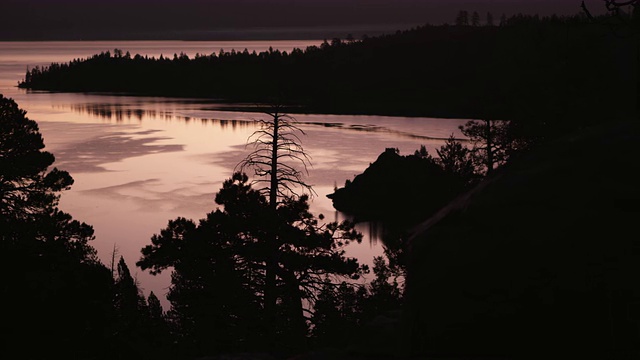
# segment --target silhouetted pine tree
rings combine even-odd
[[[48,170],[54,161],[54,156],[44,150],[44,142],[35,121],[28,119],[25,112],[13,100],[0,96],[0,244],[2,284],[0,293],[5,311],[3,319],[5,352],[24,355],[33,358],[53,357],[90,358],[107,358],[109,335],[102,331],[111,321],[111,278],[109,270],[98,261],[95,249],[88,244],[93,238],[93,228],[77,221],[57,208],[60,191],[70,188],[73,181],[69,174],[55,168]],[[104,354],[96,354],[96,348],[105,348]],[[33,346],[24,347],[25,341]]]
[[[478,12],[476,11],[474,11],[471,17],[471,25],[474,26],[480,26],[480,16]]]
[[[224,183],[222,188],[216,195],[216,202],[223,207],[209,214],[197,224],[190,220],[180,218],[170,222],[167,228],[152,238],[152,244],[144,248],[138,266],[156,273],[172,267],[172,283],[168,296],[172,306],[168,314],[177,331],[183,349],[195,351],[192,355],[200,356],[229,351],[274,350],[285,352],[299,350],[307,346],[304,340],[307,333],[307,313],[312,312],[317,293],[326,275],[337,278],[347,278],[358,275],[361,271],[356,260],[345,257],[343,247],[351,240],[359,241],[361,237],[348,223],[319,225],[317,221],[308,211],[307,197],[303,195],[297,199],[287,198],[280,202],[275,214],[265,196],[259,191],[252,188],[246,175],[238,173]],[[276,294],[278,301],[275,308],[277,317],[265,329],[264,298],[267,260],[273,245],[268,243],[274,228],[277,232]]]
[[[491,12],[487,12],[486,17],[486,26],[494,26],[494,18],[492,13]]]
[[[370,341],[389,341],[389,338],[380,338],[380,334],[375,334],[376,330],[375,318],[386,317],[389,313],[402,310],[402,286],[398,281],[399,275],[392,270],[383,257],[374,258],[374,273],[376,277],[367,284],[352,284],[345,282],[337,284],[328,281],[323,284],[315,307],[315,311],[311,320],[312,324],[311,334],[315,346],[321,348],[338,348],[345,349],[350,347],[358,348],[360,352],[368,352],[367,348],[374,349],[380,345],[372,345]],[[376,354],[382,356],[387,354]]]
[[[501,120],[472,120],[459,127],[463,134],[469,138],[474,144],[472,150],[475,160],[478,172],[489,175],[496,168],[506,163],[509,157],[517,148],[517,141],[510,136],[509,126],[510,122]]]
[[[471,150],[464,146],[452,134],[440,148],[436,150],[438,157],[435,161],[444,169],[445,173],[456,174],[462,188],[472,184],[477,177],[475,170],[474,163]]]
[[[455,25],[460,26],[468,26],[469,24],[469,16],[468,11],[464,10],[462,10],[458,12],[458,13],[455,20]]]

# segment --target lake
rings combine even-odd
[[[75,181],[73,188],[62,195],[59,207],[77,219],[94,226],[96,239],[92,243],[104,264],[110,264],[112,255],[123,256],[146,295],[153,290],[167,310],[166,292],[171,280],[168,271],[155,277],[135,267],[142,247],[149,244],[151,236],[164,228],[169,220],[180,216],[197,220],[216,208],[214,196],[248,152],[247,141],[257,127],[254,121],[262,114],[249,111],[235,111],[205,99],[187,99],[87,94],[28,92],[16,86],[30,68],[87,57],[103,51],[112,51],[117,48],[130,53],[157,57],[183,53],[189,56],[232,50],[266,51],[269,47],[283,51],[320,44],[322,40],[294,41],[134,41],[74,42],[0,42],[0,93],[15,100],[29,118],[38,122],[47,149],[56,156],[56,167],[69,171]],[[397,148],[403,156],[410,154],[425,144],[431,154],[452,134],[462,137],[457,127],[467,120],[378,116],[293,114],[305,134],[301,138],[302,145],[311,157],[312,166],[306,179],[318,195],[311,200],[311,210],[315,215],[324,214],[328,221],[345,218],[334,210],[327,194],[362,172],[387,148]],[[374,256],[382,254],[382,246],[369,224],[359,224],[358,228],[365,236],[363,243],[350,245],[346,255],[357,257],[362,263],[371,264]]]

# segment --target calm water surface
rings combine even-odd
[[[105,264],[109,264],[113,251],[123,256],[146,294],[153,291],[168,309],[165,295],[170,282],[169,272],[154,277],[134,267],[142,248],[150,243],[150,237],[166,226],[168,220],[181,216],[198,220],[216,208],[213,197],[247,153],[247,140],[257,128],[253,121],[261,117],[261,113],[230,111],[220,105],[201,99],[186,99],[36,92],[27,92],[16,87],[27,69],[89,56],[117,48],[131,53],[158,57],[184,53],[190,56],[234,49],[260,52],[272,47],[283,51],[321,44],[320,40],[303,41],[241,41],[223,42],[139,41],[123,42],[0,42],[0,93],[15,100],[40,127],[47,149],[56,156],[55,166],[70,172],[75,180],[73,187],[61,196],[60,208],[78,219],[94,226],[96,239],[92,244]],[[317,193],[310,204],[315,215],[323,213],[328,220],[341,219],[326,196],[347,180],[362,172],[388,147],[398,148],[402,155],[411,154],[423,144],[433,154],[449,135],[461,136],[457,127],[467,120],[370,116],[293,114],[306,134],[300,138],[313,163],[307,179]],[[370,265],[374,256],[382,254],[382,246],[366,223],[359,226],[365,237],[364,243],[351,245],[347,253]]]

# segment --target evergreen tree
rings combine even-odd
[[[117,276],[115,280],[115,291],[114,306],[116,310],[120,312],[124,321],[135,321],[135,317],[139,315],[147,312],[147,306],[146,301],[140,290],[138,285],[132,276],[128,267],[123,257],[120,257],[117,267]]]
[[[486,17],[486,26],[494,26],[494,21],[493,14],[491,12],[487,12]]]
[[[373,271],[376,277],[369,285],[369,294],[367,298],[367,312],[370,317],[390,311],[398,309],[401,305],[402,294],[402,290],[398,280],[399,274],[395,273],[382,256],[378,256],[374,258]]]
[[[171,329],[177,341],[178,351],[190,356],[203,356],[225,351],[240,350],[243,345],[255,342],[248,337],[260,337],[261,333],[250,331],[258,318],[259,304],[250,279],[255,277],[253,271],[259,271],[259,265],[245,260],[245,252],[251,253],[255,251],[253,238],[237,232],[237,227],[245,221],[240,214],[235,220],[219,210],[216,210],[200,221],[199,226],[190,220],[178,218],[169,222],[168,227],[152,237],[151,244],[142,249],[143,256],[137,264],[144,270],[150,270],[153,275],[172,267],[171,284],[167,298],[171,304],[167,316],[171,324]],[[258,208],[243,207],[242,199],[237,199],[239,207],[248,213],[254,213]],[[232,187],[232,182],[225,182],[227,186]]]
[[[0,296],[7,311],[3,319],[3,326],[10,331],[4,333],[7,353],[22,353],[25,339],[32,339],[37,346],[29,347],[29,356],[34,358],[53,357],[87,358],[95,355],[95,348],[104,347],[110,337],[101,330],[109,325],[111,310],[111,277],[108,269],[98,261],[95,249],[88,244],[93,238],[93,227],[77,221],[57,208],[60,192],[69,188],[73,182],[68,173],[55,169],[47,171],[54,161],[54,156],[44,150],[44,142],[36,122],[27,118],[26,113],[13,100],[0,96],[0,252],[4,258],[0,270],[2,281]]]
[[[499,25],[502,26],[506,26],[508,24],[508,20],[506,14],[503,13],[501,16]]]
[[[147,306],[149,310],[149,316],[150,320],[154,323],[162,322],[164,319],[164,311],[160,301],[152,290],[147,298]]]
[[[359,331],[362,324],[363,311],[362,307],[368,296],[366,287],[362,286],[355,286],[346,282],[336,284],[327,279],[323,285],[316,301],[313,315],[311,319],[313,326],[311,334],[314,343],[316,347],[335,347],[342,348],[351,343]]]
[[[304,346],[308,317],[325,277],[346,278],[357,276],[362,270],[356,260],[345,257],[343,248],[352,240],[361,241],[361,234],[354,231],[350,223],[333,223],[322,225],[309,213],[307,196],[283,199],[274,213],[264,194],[252,188],[246,175],[238,173],[224,183],[222,189],[215,195],[216,203],[224,207],[210,213],[197,224],[190,220],[180,218],[169,222],[169,226],[159,234],[152,237],[152,244],[144,248],[138,266],[156,273],[173,267],[172,282],[168,297],[172,305],[168,315],[182,337],[180,341],[185,349],[197,351],[192,355],[202,356],[227,351],[273,348],[283,351],[298,349]],[[275,295],[278,300],[274,309],[276,315],[267,327],[262,319],[266,319],[264,298],[266,277],[266,264],[274,245],[269,243],[273,229],[277,232],[275,247],[277,251]]]
[[[502,120],[484,120],[480,121],[472,120],[459,127],[463,134],[469,138],[474,144],[472,151],[475,157],[476,165],[480,173],[491,174],[496,167],[504,164],[512,153],[518,149],[518,145],[511,135],[510,128],[510,122]]]
[[[113,290],[113,317],[111,327],[111,346],[115,349],[114,356],[143,359],[160,359],[169,358],[173,350],[168,327],[160,302],[152,291],[146,299],[136,280],[132,275],[123,257],[120,257],[114,272]]]
[[[429,154],[427,149],[425,145],[421,145],[419,149],[414,152],[414,156],[419,158],[423,158],[429,160],[433,160],[433,157]],[[396,154],[399,153],[398,149],[395,149]]]
[[[324,283],[319,294],[312,320],[313,328],[311,334],[316,346],[345,348],[350,345],[364,346],[366,348],[380,348],[380,345],[374,345],[367,343],[373,339],[366,337],[370,335],[380,336],[363,330],[369,327],[376,317],[383,316],[402,309],[402,285],[398,283],[399,274],[390,267],[383,257],[374,257],[374,266],[373,270],[376,277],[369,283],[364,285],[352,284],[345,282],[337,284],[328,281]]]
[[[475,27],[480,26],[480,16],[478,12],[476,11],[475,10],[472,14],[471,21],[471,25]]]
[[[437,160],[438,164],[448,173],[456,175],[459,179],[463,187],[470,184],[474,180],[475,174],[475,169],[472,154],[470,150],[455,139],[452,133],[445,143],[440,148],[436,150],[439,158]]]
[[[460,10],[462,11],[459,11],[456,17],[455,24],[458,26],[468,26],[469,24],[469,16],[468,11],[464,10]]]
[[[46,171],[53,163],[55,159],[51,153],[44,151],[44,142],[36,122],[27,118],[25,110],[20,109],[12,99],[6,98],[0,94],[0,215],[4,219],[8,218],[26,220],[31,220],[40,215],[49,213],[57,204],[60,191],[68,189],[73,184],[73,180],[68,173],[54,168],[50,171]]]
[[[126,263],[123,257],[120,257],[117,267],[116,276],[114,280],[114,313],[115,317],[113,326],[115,338],[119,349],[124,353],[139,357],[145,353],[146,338],[144,333],[149,317],[149,310],[145,299],[140,290],[138,285],[132,276]]]

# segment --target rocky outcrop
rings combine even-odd
[[[509,358],[624,358],[638,356],[640,347],[640,239],[638,228],[640,221],[640,127],[636,122],[591,128],[553,142],[515,159],[470,191],[459,197],[415,229],[410,237],[405,316],[403,320],[407,345],[413,355],[482,356],[499,356]]]
[[[432,158],[413,154],[405,156],[399,155],[396,149],[388,148],[361,174],[357,175],[353,180],[346,183],[345,187],[336,189],[332,194],[326,195],[332,200],[334,208],[339,211],[354,216],[357,220],[370,221],[368,220],[407,224],[413,224],[435,212],[458,194],[465,185],[460,178],[443,170]]]

